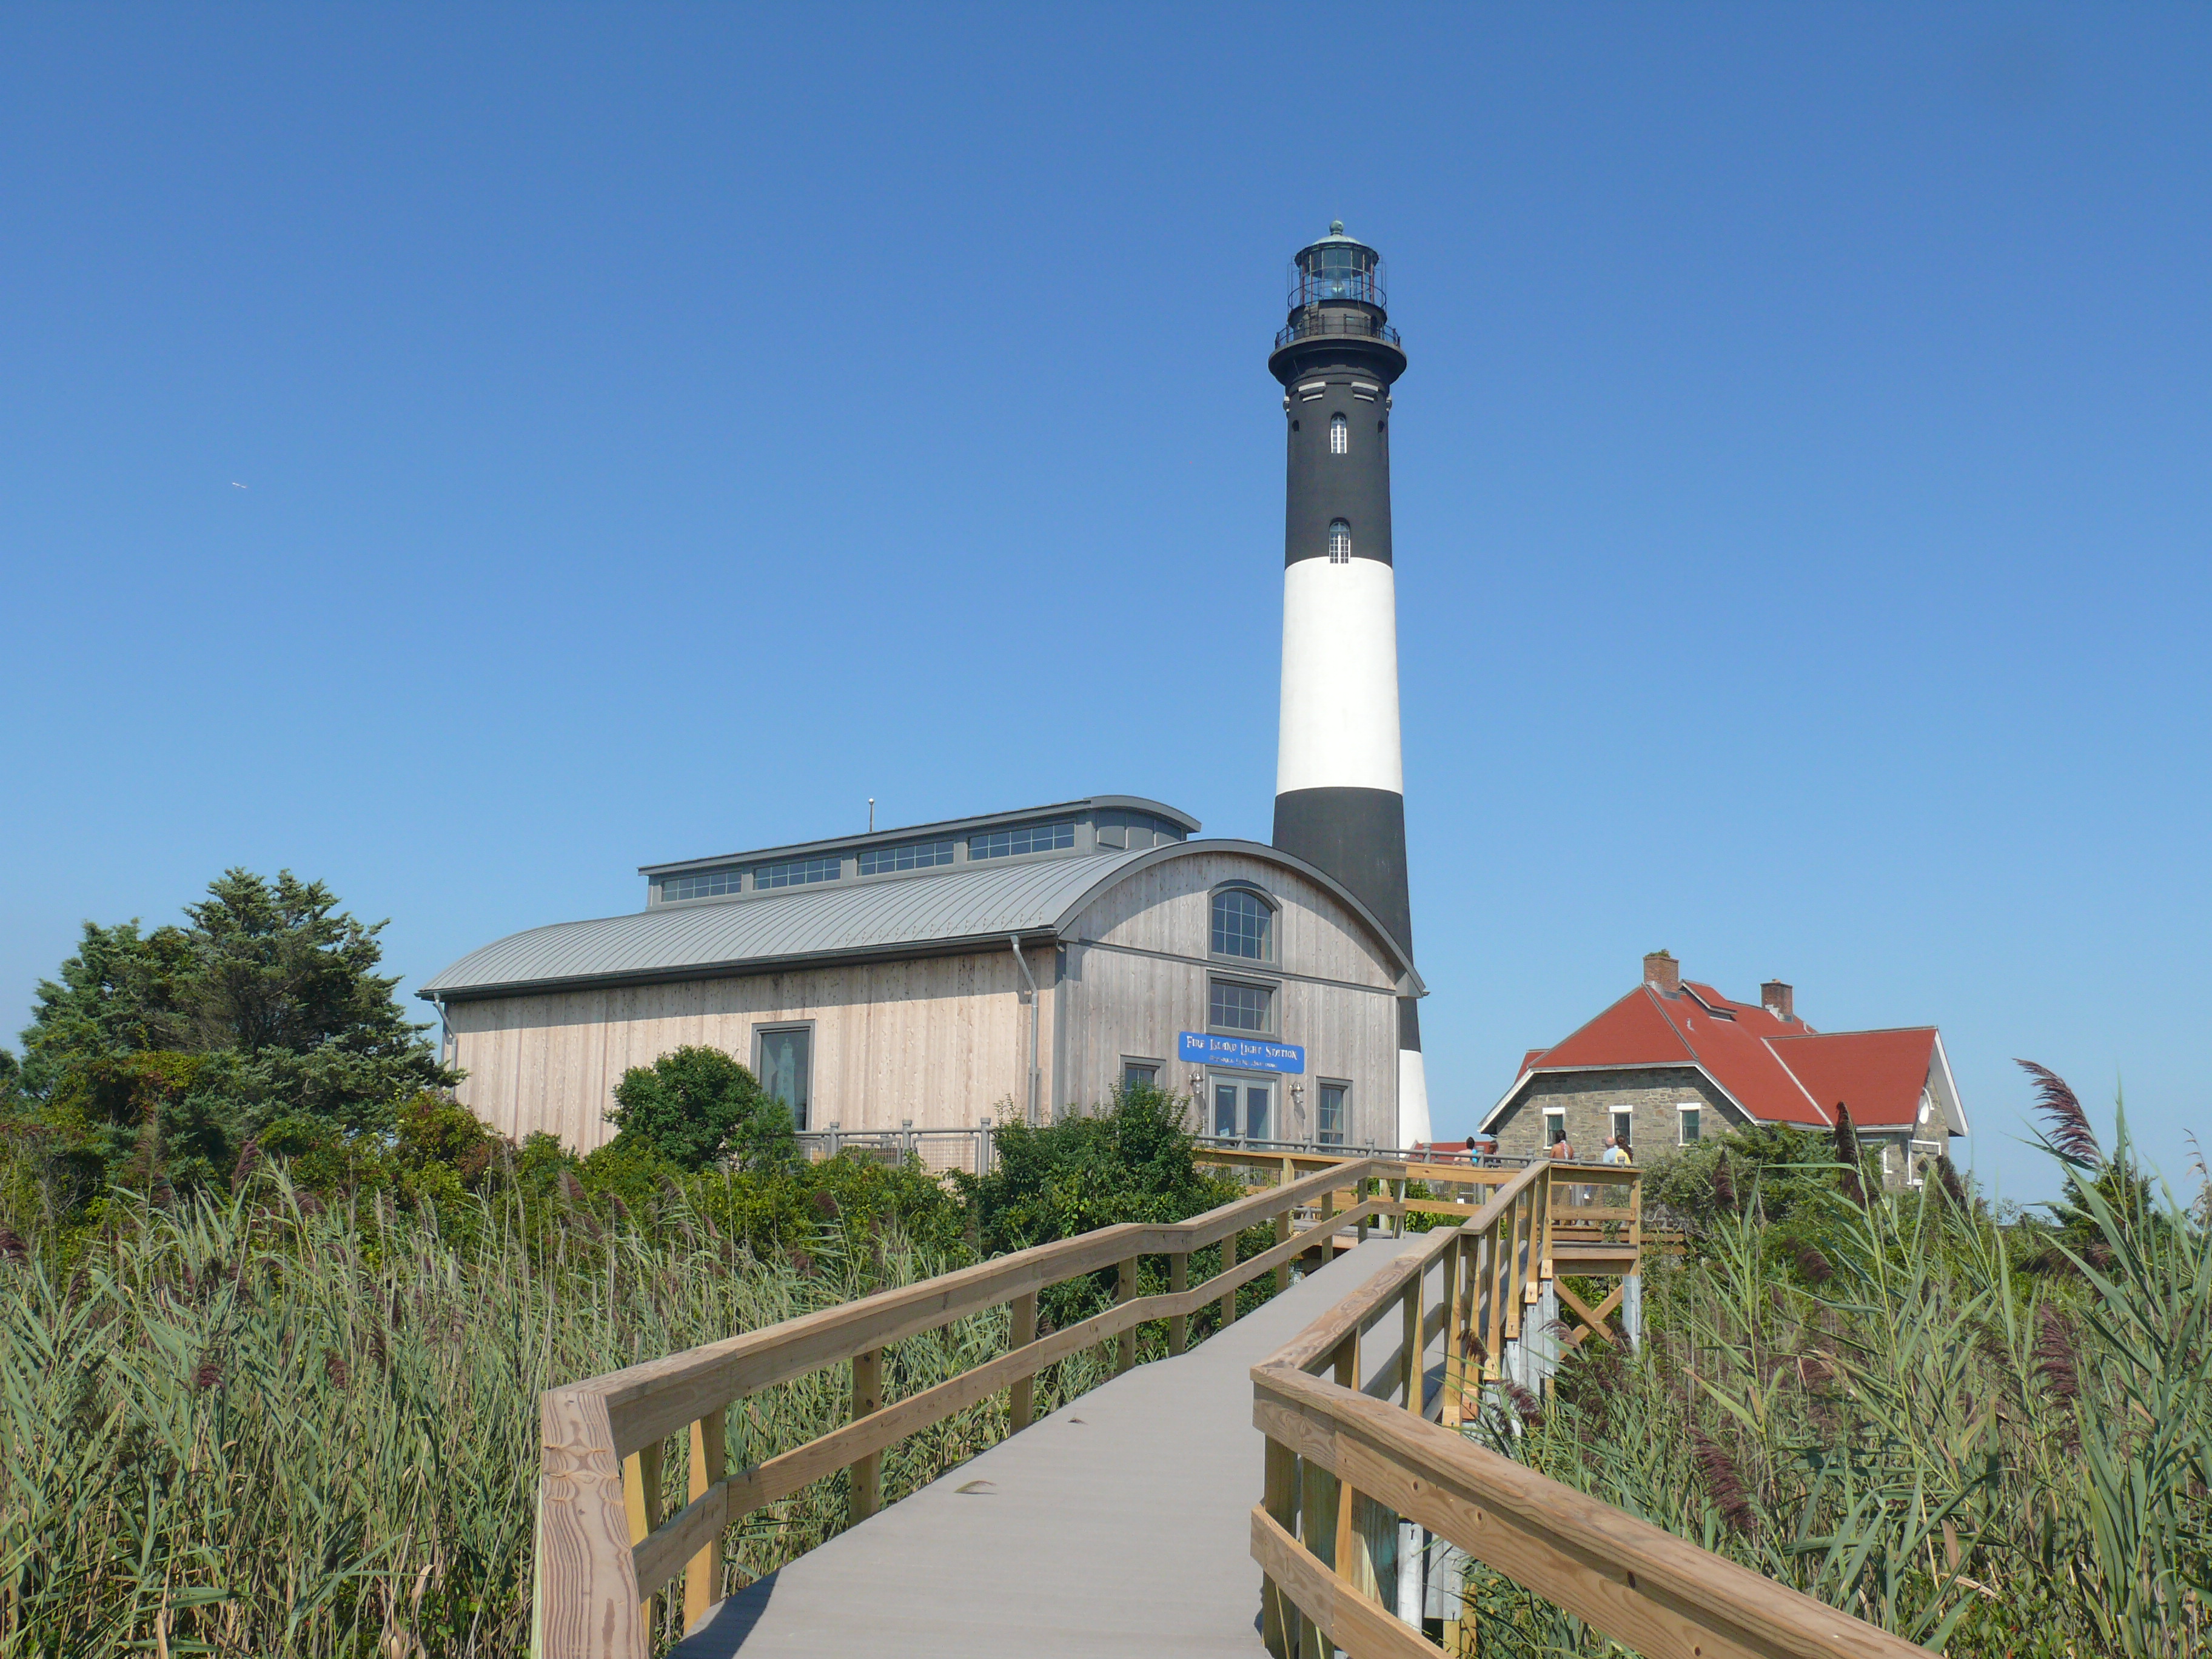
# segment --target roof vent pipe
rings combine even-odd
[[[1009,934],[1009,941],[1018,965],[1027,985],[1031,1018],[1029,1042],[1028,1099],[1026,1121],[1033,1127],[1039,1125],[1039,1107],[1038,1103],[1040,1073],[1038,1060],[1039,1024],[1037,984],[1027,966],[1018,934]]]

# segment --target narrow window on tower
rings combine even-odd
[[[1345,416],[1340,413],[1332,416],[1329,433],[1330,452],[1334,454],[1346,454],[1348,451],[1348,424]]]
[[[1331,563],[1349,564],[1352,556],[1350,526],[1346,520],[1339,519],[1332,521],[1328,528],[1328,557]]]

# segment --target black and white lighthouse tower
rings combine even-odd
[[[1268,368],[1285,388],[1287,448],[1285,612],[1274,845],[1316,866],[1348,886],[1412,953],[1401,744],[1389,452],[1391,387],[1407,362],[1387,316],[1383,264],[1376,251],[1346,235],[1340,222],[1295,256],[1288,320],[1277,337]],[[1399,999],[1398,1145],[1430,1139],[1430,1120],[1416,1002]]]

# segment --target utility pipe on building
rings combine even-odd
[[[1039,1025],[1037,984],[1027,965],[1018,935],[1010,934],[1009,940],[1018,965],[1027,984],[1031,1018],[1028,1051],[1029,1065],[1027,1121],[1031,1127],[1039,1127],[1038,1101],[1040,1071],[1038,1060]]]

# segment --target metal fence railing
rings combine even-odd
[[[956,1170],[980,1176],[993,1167],[994,1120],[985,1116],[974,1127],[930,1129],[912,1127],[911,1120],[897,1130],[846,1131],[836,1123],[821,1131],[801,1132],[797,1137],[804,1156],[817,1161],[851,1152],[897,1164],[911,1155],[930,1173],[941,1174]]]

